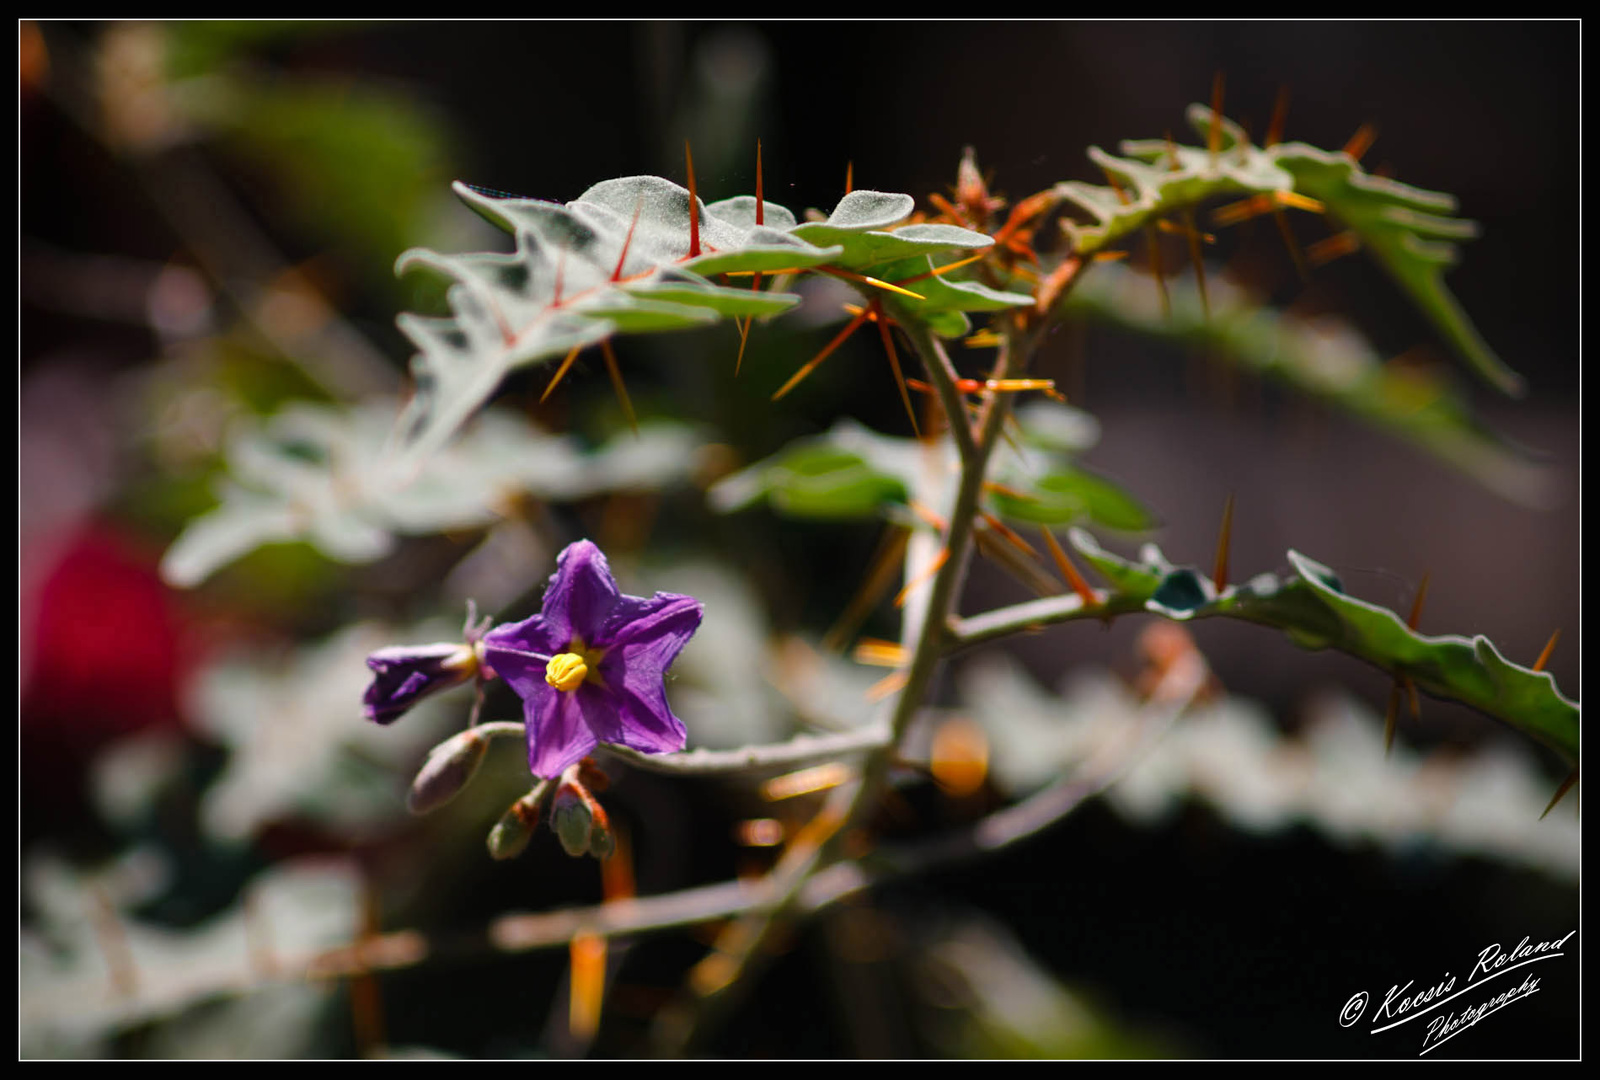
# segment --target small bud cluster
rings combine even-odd
[[[593,767],[585,768],[585,762],[581,762],[564,771],[552,803],[551,812],[551,827],[569,856],[578,857],[589,854],[601,859],[607,858],[614,851],[615,841],[606,813],[590,791],[590,786],[602,789],[606,778]]]
[[[511,805],[489,833],[487,843],[490,856],[500,861],[515,858],[526,849],[539,822],[540,805],[553,786],[549,817],[550,826],[569,856],[581,857],[587,854],[604,860],[615,850],[615,841],[608,817],[592,792],[605,789],[606,777],[586,758],[565,771],[559,780],[542,780],[528,793]]]

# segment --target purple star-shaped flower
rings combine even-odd
[[[498,626],[484,637],[485,662],[523,699],[531,773],[553,779],[604,741],[651,754],[682,750],[688,734],[666,701],[664,675],[701,622],[704,607],[691,596],[658,592],[649,599],[621,594],[600,549],[587,540],[569,545],[558,557],[556,570],[545,593],[541,613],[517,623]]]

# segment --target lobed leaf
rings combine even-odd
[[[1266,149],[1252,145],[1238,124],[1218,116],[1219,150],[1178,145],[1165,140],[1133,140],[1122,142],[1120,157],[1091,146],[1088,156],[1116,182],[1112,187],[1070,181],[1057,184],[1055,193],[1087,214],[1090,222],[1062,222],[1076,252],[1086,255],[1101,251],[1171,214],[1214,198],[1291,192],[1317,200],[1331,217],[1353,231],[1453,348],[1482,378],[1509,394],[1521,393],[1522,380],[1490,350],[1443,282],[1443,271],[1454,262],[1457,242],[1476,236],[1475,224],[1451,217],[1456,201],[1447,194],[1426,191],[1367,173],[1349,153],[1324,151],[1301,143],[1283,143]],[[1206,106],[1191,105],[1187,117],[1202,135],[1211,131],[1214,115]]]
[[[1347,595],[1332,570],[1293,550],[1287,554],[1296,576],[1287,579],[1266,573],[1218,592],[1213,582],[1192,568],[1172,566],[1154,545],[1146,545],[1136,563],[1104,550],[1088,533],[1074,529],[1069,536],[1076,549],[1115,586],[1118,607],[1141,602],[1144,609],[1178,621],[1217,616],[1238,618],[1283,630],[1298,645],[1311,649],[1331,648],[1358,657],[1438,697],[1460,701],[1501,720],[1548,745],[1575,763],[1579,752],[1579,706],[1560,692],[1552,676],[1507,661],[1485,636],[1429,636],[1412,631],[1395,612]]]
[[[862,270],[895,260],[958,250],[971,250],[992,245],[993,239],[982,233],[942,224],[919,224],[893,228],[912,214],[916,203],[909,195],[860,190],[847,194],[825,221],[803,223],[791,229],[792,235],[813,244],[839,246],[843,253],[831,260],[832,265],[851,270]]]
[[[462,423],[484,404],[510,370],[555,358],[622,333],[651,333],[705,326],[724,318],[776,314],[798,303],[798,296],[717,285],[703,275],[813,266],[837,257],[843,249],[818,247],[792,234],[793,215],[775,204],[764,204],[763,216],[778,226],[754,225],[754,200],[729,200],[698,208],[700,255],[690,255],[690,208],[688,191],[660,177],[638,176],[601,182],[567,205],[493,194],[457,182],[453,190],[476,211],[517,238],[514,253],[447,255],[423,249],[408,250],[397,260],[397,273],[423,272],[446,284],[450,317],[399,316],[399,327],[421,350],[412,362],[418,390],[401,419],[400,434],[411,467],[444,445]]]
[[[192,521],[164,555],[160,571],[167,581],[182,588],[198,585],[218,569],[267,543],[305,541],[335,561],[366,564],[392,551],[396,535],[420,535],[487,526],[500,519],[504,507],[521,495],[557,502],[582,498],[600,491],[660,487],[684,477],[693,464],[691,435],[679,425],[654,424],[590,454],[580,453],[570,439],[548,435],[521,420],[491,412],[483,414],[465,437],[411,472],[398,467],[391,448],[393,406],[378,402],[352,411],[300,403],[234,438],[227,453],[230,476],[219,487],[220,506]]]

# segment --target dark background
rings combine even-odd
[[[1225,112],[1259,135],[1283,86],[1291,93],[1286,137],[1337,148],[1364,122],[1379,132],[1363,162],[1425,189],[1450,191],[1482,229],[1447,280],[1485,338],[1530,384],[1526,400],[1508,403],[1460,370],[1459,383],[1490,424],[1549,456],[1557,497],[1543,510],[1510,504],[1391,439],[1273,392],[1211,392],[1183,357],[1102,329],[1046,347],[1039,364],[1104,424],[1104,441],[1086,460],[1139,494],[1167,523],[1156,538],[1174,561],[1209,565],[1224,498],[1235,492],[1234,577],[1285,567],[1290,546],[1336,568],[1354,593],[1404,612],[1423,573],[1432,574],[1423,632],[1486,633],[1510,658],[1529,663],[1557,626],[1566,633],[1549,666],[1563,690],[1578,699],[1578,23],[893,22],[332,24],[260,43],[253,56],[264,72],[341,77],[401,89],[444,120],[454,152],[448,179],[565,201],[603,178],[647,172],[683,181],[682,140],[692,138],[701,196],[709,200],[753,190],[755,138],[762,139],[767,197],[796,209],[833,206],[851,162],[855,185],[915,194],[948,190],[963,145],[974,145],[995,189],[1016,199],[1063,179],[1100,180],[1082,149],[1168,133],[1187,141],[1183,107],[1209,98],[1215,73],[1226,74]],[[1134,831],[1097,804],[1043,838],[996,860],[886,889],[881,906],[906,921],[955,902],[998,916],[1060,977],[1095,990],[1118,1015],[1170,1030],[1189,1054],[1241,1057],[1411,1056],[1412,1048],[1337,1027],[1336,1011],[1355,988],[1455,969],[1490,941],[1559,935],[1576,925],[1576,890],[1478,860],[1338,850],[1307,829],[1263,839],[1240,836],[1199,806],[1161,830]],[[182,252],[128,168],[73,125],[49,97],[23,94],[19,220],[22,241],[164,261]],[[1346,684],[1381,712],[1389,684],[1343,656],[1306,653],[1256,627],[1200,625],[1195,636],[1229,689],[1263,700],[1291,728],[1308,689]],[[1245,238],[1224,236],[1217,255],[1261,266],[1280,299],[1352,318],[1388,356],[1431,341],[1429,327],[1360,255],[1325,267],[1305,290],[1264,228]],[[340,286],[340,307],[401,366],[409,351],[391,323],[397,303],[387,264],[285,223],[270,182],[222,154],[217,167],[286,252],[318,262]],[[848,1055],[860,1051],[816,1003],[825,992],[802,944],[774,970],[718,1052],[770,1056]],[[895,433],[905,426],[874,341],[849,344],[784,417],[737,432],[751,459],[846,412]],[[848,596],[874,536],[842,530],[811,543],[782,543],[783,564],[763,563],[778,624],[820,630]],[[1576,959],[1535,998],[1448,1045],[1462,1056],[1566,1056],[1576,1053]],[[129,369],[151,359],[148,334],[23,302],[19,352],[24,380],[71,356]],[[1123,664],[1138,626],[1066,626],[1021,643],[1021,654],[1048,684],[1067,666]],[[395,979],[392,1023],[410,1017],[409,1040],[474,1054],[495,1052],[488,1032],[429,1022],[422,974]],[[695,345],[628,355],[636,401],[662,403],[704,385],[673,366],[695,362]],[[1503,729],[1461,708],[1426,700],[1421,731],[1402,722],[1402,738],[1425,744],[1506,738]],[[1007,578],[978,566],[963,609],[1022,597]],[[763,399],[794,364],[753,357],[751,401]],[[51,23],[61,42],[91,43],[101,27]],[[604,398],[603,378],[568,390]],[[660,945],[662,970],[687,961]]]

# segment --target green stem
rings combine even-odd
[[[943,653],[947,621],[964,581],[986,468],[1010,409],[1010,395],[991,393],[980,415],[975,439],[969,425],[953,366],[936,337],[914,318],[901,322],[945,408],[952,436],[961,450],[962,471],[946,525],[944,548],[949,553],[930,584],[905,681],[889,716],[890,743],[868,755],[859,784],[837,788],[814,823],[829,822],[819,842],[793,845],[770,875],[778,899],[769,907],[744,917],[723,933],[731,974],[714,988],[663,1009],[654,1032],[657,1051],[679,1057],[699,1051],[708,1035],[728,1016],[754,977],[769,961],[774,945],[792,917],[800,912],[804,887],[815,874],[839,861],[841,843],[871,813],[886,785],[890,759],[922,705]],[[1006,378],[1025,368],[1027,357],[1014,350],[1014,327],[1009,327],[996,362],[996,378]]]
[[[1103,598],[1099,604],[1090,607],[1076,594],[1048,597],[995,609],[972,617],[950,619],[948,626],[948,642],[952,648],[963,648],[1004,637],[1017,632],[1084,618],[1107,618],[1119,615],[1146,612],[1145,597],[1131,594],[1097,591],[1096,595]]]

